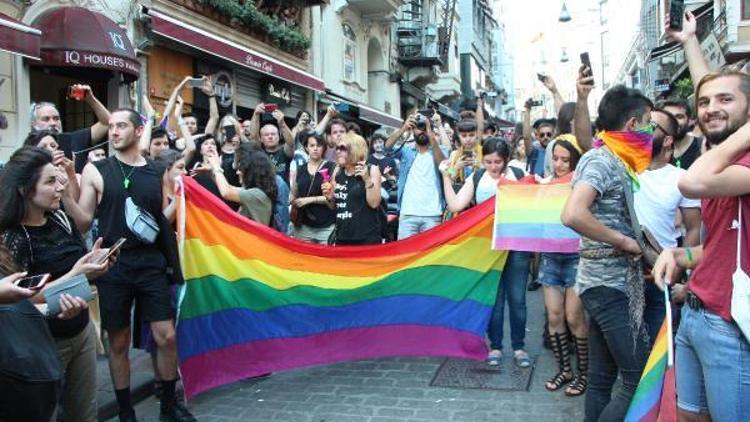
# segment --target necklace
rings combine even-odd
[[[126,175],[121,162],[120,160],[115,158],[116,162],[117,162],[123,176],[123,186],[125,190],[128,190],[131,182],[130,178],[134,172],[136,168],[135,166],[132,166],[128,174]]]

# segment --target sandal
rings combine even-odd
[[[576,397],[581,395],[585,393],[588,385],[587,376],[581,374],[577,374],[571,383],[565,391],[565,395],[569,397]]]
[[[578,368],[578,373],[569,387],[565,391],[566,396],[573,397],[579,396],[585,393],[588,385],[588,341],[587,337],[574,337],[574,341],[577,358]]]
[[[554,391],[558,390],[573,380],[572,369],[570,363],[570,351],[568,345],[568,337],[567,333],[552,333],[550,336],[550,341],[554,355],[558,363],[559,372],[545,383],[545,388],[549,391]]]

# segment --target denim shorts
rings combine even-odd
[[[543,285],[551,287],[570,288],[574,286],[576,279],[577,270],[579,259],[579,253],[541,253],[541,262],[539,272],[540,273],[539,280]]]
[[[696,310],[684,305],[682,312],[681,322],[676,338],[676,351],[675,355],[676,383],[679,408],[694,413],[710,413],[713,420],[717,422],[746,420],[750,412],[750,345],[736,325],[707,310]]]

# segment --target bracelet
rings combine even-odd
[[[374,187],[374,182],[371,182],[371,184],[367,186],[366,185],[366,189],[369,189]]]
[[[686,250],[685,251],[688,263],[688,269],[690,269],[693,267],[694,263],[694,261],[691,249],[692,248],[688,247],[684,249]]]
[[[214,173],[219,173],[224,174],[224,172],[223,168],[219,167],[218,167],[214,169]]]

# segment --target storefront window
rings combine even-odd
[[[351,27],[347,24],[343,24],[342,28],[345,40],[344,53],[344,79],[348,81],[356,81],[356,35]]]

